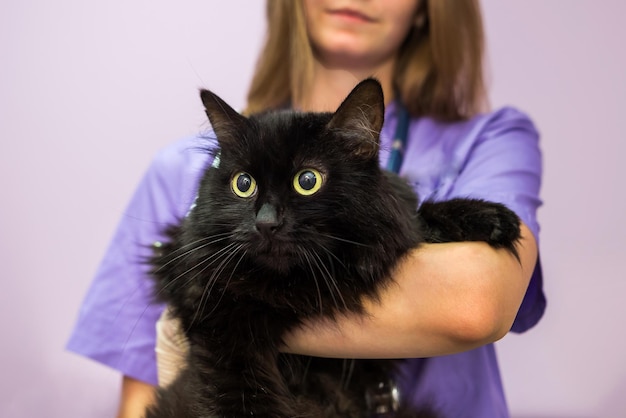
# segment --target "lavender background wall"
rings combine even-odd
[[[0,5],[0,258],[2,264],[0,302],[0,417],[112,417],[115,412],[119,375],[105,368],[62,350],[91,277],[129,197],[155,151],[172,140],[196,131],[205,123],[195,91],[201,86],[212,88],[233,103],[241,107],[264,28],[262,1],[232,0],[228,2],[147,0],[98,2],[78,0],[4,0]],[[626,109],[626,57],[624,52],[626,4],[618,0],[483,0],[489,47],[493,106],[513,104],[530,113],[541,131],[545,161],[544,206],[540,212],[543,254],[550,308],[540,325],[524,336],[509,335],[498,344],[511,410],[517,418],[596,417],[626,417],[626,318],[626,278],[623,270],[626,203],[622,158],[626,151],[622,112]]]

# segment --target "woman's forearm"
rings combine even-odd
[[[339,318],[335,323],[312,322],[286,337],[287,352],[332,357],[391,358],[427,357],[461,352],[498,340],[509,331],[522,301],[536,262],[537,248],[535,240],[528,228],[522,224],[522,239],[517,247],[520,257],[520,261],[504,250],[496,250],[483,243],[461,243],[427,244],[413,251],[400,264],[394,273],[394,283],[383,290],[379,301],[364,300],[367,315],[353,315]]]

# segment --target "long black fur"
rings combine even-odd
[[[378,168],[379,133],[383,123],[384,107],[382,91],[378,82],[372,79],[360,82],[335,113],[301,113],[285,110],[243,117],[212,92],[202,91],[201,96],[219,143],[219,164],[205,170],[195,207],[181,224],[170,229],[170,240],[153,260],[157,291],[180,321],[191,346],[186,366],[171,386],[159,392],[157,405],[148,410],[147,418],[248,417],[370,417],[365,394],[380,382],[390,382],[401,360],[371,360],[325,359],[279,353],[286,333],[313,317],[335,318],[340,313],[363,311],[362,297],[374,297],[391,281],[390,271],[407,252],[425,242],[480,240],[516,254],[514,244],[520,238],[518,217],[502,205],[476,200],[460,199],[438,203],[425,202],[417,212],[418,200],[412,189],[398,177]],[[307,197],[295,191],[293,180],[302,169],[316,169],[323,183],[317,192]],[[243,171],[256,180],[256,192],[248,197],[239,197],[233,192],[232,178]],[[395,417],[436,417],[433,411],[401,402]]]

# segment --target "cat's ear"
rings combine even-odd
[[[373,158],[378,156],[380,132],[384,121],[384,99],[382,87],[377,80],[370,78],[359,83],[344,100],[332,117],[327,127],[341,136],[344,140],[349,141],[355,153],[367,158]]]
[[[234,141],[238,142],[239,134],[242,128],[247,122],[247,118],[240,114],[219,97],[211,91],[202,89],[200,95],[205,108],[205,112],[210,122],[219,142],[222,147],[228,142]]]

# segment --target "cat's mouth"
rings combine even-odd
[[[256,263],[279,272],[288,272],[291,266],[298,262],[299,258],[290,248],[290,246],[278,243],[279,242],[262,242],[255,249],[249,252]]]

